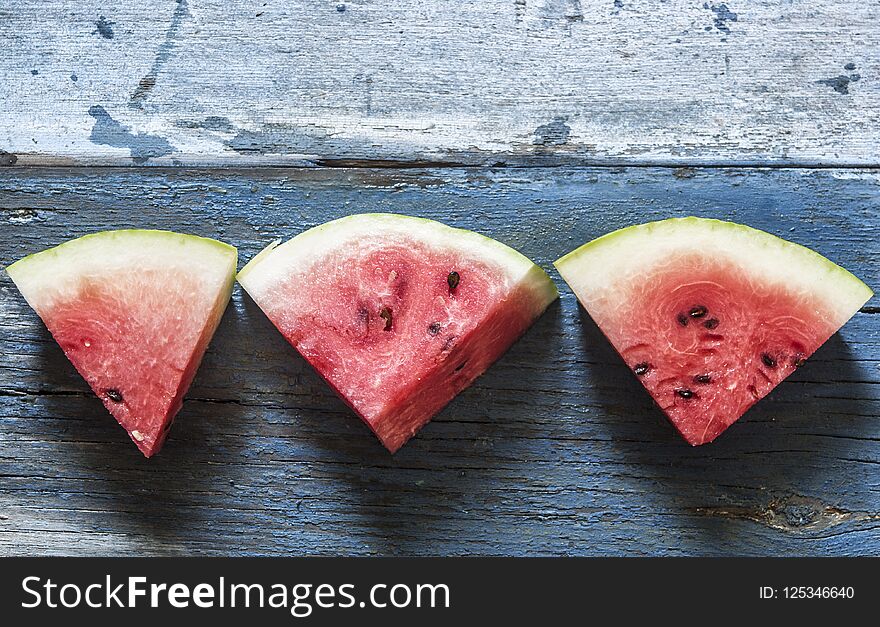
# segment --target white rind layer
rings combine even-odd
[[[225,293],[226,299],[220,298],[224,307],[231,288],[237,262],[237,250],[233,247],[212,239],[159,230],[119,230],[101,232],[85,236],[24,258],[5,269],[31,307],[39,313],[52,310],[53,305],[75,298],[82,281],[107,276],[119,271],[138,271],[161,268],[176,269],[199,277],[205,291]]]
[[[396,214],[371,213],[354,215],[332,221],[304,232],[283,244],[276,240],[257,255],[239,272],[237,280],[258,303],[273,287],[287,278],[292,268],[306,268],[324,258],[334,250],[352,246],[381,248],[391,243],[423,242],[432,249],[459,251],[465,256],[493,264],[504,271],[508,291],[519,285],[532,285],[543,308],[558,297],[555,285],[544,271],[521,253],[497,241],[471,231],[451,227],[435,221]]]
[[[556,261],[554,265],[588,311],[594,303],[614,301],[616,285],[633,285],[633,280],[665,260],[678,255],[698,254],[715,260],[726,259],[740,267],[757,282],[781,287],[791,292],[809,294],[823,302],[834,318],[832,322],[839,328],[873,296],[871,289],[855,276],[814,251],[759,230],[726,221],[690,217],[664,220],[621,229],[589,242]]]

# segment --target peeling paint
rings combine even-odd
[[[167,140],[160,136],[143,133],[133,133],[111,117],[101,105],[95,105],[89,108],[88,112],[95,120],[89,139],[94,143],[129,149],[131,157],[136,164],[142,164],[151,158],[167,155],[173,152],[173,147]]]
[[[568,118],[562,117],[556,117],[550,122],[536,128],[534,132],[535,138],[532,144],[545,146],[552,145],[564,145],[569,141],[571,129],[566,122]]]
[[[190,16],[187,0],[175,0],[177,4],[164,38],[157,51],[152,64],[148,72],[140,81],[131,95],[129,102],[129,108],[143,108],[143,102],[155,86],[158,74],[170,58],[176,44],[181,26],[185,18]]]
[[[842,75],[817,81],[818,84],[822,84],[831,87],[836,92],[842,94],[849,94],[849,89],[850,83],[860,80],[861,76],[858,74],[853,74],[849,76]]]
[[[231,129],[236,134],[223,140],[223,144],[234,152],[256,158],[281,156],[288,160],[292,158],[301,159],[313,164],[320,164],[335,167],[345,167],[345,163],[362,163],[366,160],[378,165],[372,167],[417,167],[432,167],[441,167],[437,164],[451,165],[452,158],[447,158],[443,151],[431,151],[424,154],[417,152],[407,159],[394,159],[376,155],[376,142],[350,137],[329,128],[313,124],[300,124],[292,122],[265,122],[255,128],[249,129],[240,127]],[[336,160],[335,155],[345,155]]]
[[[223,116],[209,116],[200,121],[194,120],[185,120],[176,122],[175,125],[182,128],[199,128],[207,130],[225,132],[231,132],[235,130],[235,127],[227,117]]]
[[[234,128],[229,119],[223,116],[207,116],[202,123],[202,127],[209,130],[226,131],[230,131]]]
[[[738,21],[738,14],[730,10],[727,5],[723,3],[719,5],[704,3],[703,8],[712,11],[715,15],[713,22],[716,29],[726,34],[731,33],[727,22],[734,22]],[[711,30],[711,27],[710,27],[705,30]]]
[[[569,24],[575,36],[566,41],[567,18],[579,15],[568,0],[506,0],[499,15],[477,28],[446,10],[407,16],[421,23],[391,30],[411,62],[389,72],[386,53],[372,45],[391,28],[382,20],[366,19],[365,3],[336,0],[301,22],[273,7],[258,21],[249,9],[219,11],[216,28],[206,23],[196,2],[178,24],[165,65],[148,74],[172,22],[185,4],[163,0],[146,13],[91,7],[72,22],[64,11],[50,11],[47,25],[61,34],[75,28],[103,58],[97,66],[79,63],[73,41],[59,46],[55,65],[10,45],[10,66],[21,84],[19,97],[11,99],[4,149],[19,155],[19,164],[56,164],[61,160],[88,165],[129,161],[127,152],[88,143],[93,122],[84,115],[91,104],[101,104],[133,129],[160,135],[176,146],[174,157],[190,165],[289,164],[296,158],[459,161],[471,164],[522,163],[641,163],[670,165],[731,162],[803,165],[869,165],[875,162],[880,128],[880,113],[869,105],[878,87],[869,60],[858,46],[848,45],[849,25],[869,19],[870,10],[858,4],[845,14],[798,13],[796,20],[773,32],[777,45],[765,45],[775,14],[763,4],[750,6],[736,0],[705,0],[673,13],[626,0],[617,1],[625,7],[614,17],[615,0],[581,4],[584,21]],[[568,115],[572,130],[564,147],[534,131],[558,115]],[[105,20],[118,20],[120,43],[89,34],[103,9]],[[354,29],[345,50],[324,49],[314,42],[331,41],[343,23]],[[739,39],[734,47],[708,50],[726,36],[712,25],[717,16]],[[827,54],[811,57],[808,33],[827,32]],[[432,57],[425,45],[442,46],[453,41],[456,53]],[[262,135],[255,139],[270,152],[249,151],[247,130]],[[498,61],[515,56],[513,70],[499,73]],[[73,66],[85,72],[82,85],[70,78]],[[49,122],[38,119],[47,106],[56,112]],[[218,120],[202,122],[210,115],[232,119],[228,127]],[[853,142],[846,129],[859,128],[861,140]],[[725,19],[742,9],[743,24]],[[335,14],[336,2],[346,2],[347,13]],[[268,30],[255,34],[250,29],[261,22]],[[150,118],[125,113],[146,110]],[[233,13],[248,20],[230,23]],[[829,81],[840,73],[851,80]],[[223,143],[240,133],[231,148]],[[524,22],[514,25],[515,11]],[[400,85],[410,85],[401,98]]]
[[[95,20],[96,29],[92,34],[97,34],[106,39],[114,39],[114,33],[112,26],[116,23],[107,20],[102,14],[96,22]]]
[[[298,151],[295,147],[298,142],[294,130],[280,125],[268,124],[260,130],[241,130],[232,138],[225,142],[226,146],[239,153],[279,154]]]
[[[332,137],[328,130],[320,127],[310,126],[306,128],[300,128],[291,124],[277,123],[266,123],[257,130],[251,130],[241,129],[230,139],[224,142],[226,146],[239,153],[254,154],[309,154],[316,155],[336,152],[335,148],[343,145],[352,147],[354,143],[350,140]]]
[[[15,164],[18,160],[17,155],[6,151],[0,150],[0,166],[11,166]]]

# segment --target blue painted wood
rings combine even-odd
[[[517,345],[392,458],[286,343],[240,289],[233,298],[162,454],[146,461],[91,394],[5,275],[0,290],[0,554],[303,554],[880,555],[880,303],[876,298],[796,373],[712,445],[692,449],[681,441],[560,281],[561,298]],[[0,171],[0,258],[5,263],[88,231],[129,226],[166,228],[215,237],[237,244],[245,261],[273,237],[287,237],[326,220],[357,211],[394,211],[435,218],[499,238],[549,268],[552,260],[582,242],[624,225],[689,213],[740,221],[813,247],[877,287],[880,232],[880,177],[875,170],[631,169],[294,170],[290,169],[225,171],[13,168]]]

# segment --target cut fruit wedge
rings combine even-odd
[[[237,249],[214,240],[164,231],[122,230],[92,234],[27,257],[5,269],[32,308],[38,313],[64,353],[147,458],[159,451],[230,298],[237,261]]]
[[[697,445],[712,441],[798,367],[860,309],[873,293],[860,279],[813,251],[752,228],[728,222],[693,217],[667,220],[622,229],[592,241],[556,261],[555,266],[601,330],[688,443]]]
[[[238,281],[285,337],[374,432],[389,451],[395,452],[425,423],[508,349],[559,295],[546,273],[524,256],[493,239],[428,220],[392,214],[362,214],[340,219],[310,230],[281,245],[274,241],[239,272]]]

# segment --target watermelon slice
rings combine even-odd
[[[835,332],[873,295],[870,289],[852,274],[811,250],[748,227],[727,222],[693,217],[667,220],[622,229],[588,243],[554,263],[579,300],[679,432],[693,446],[712,441],[798,367]]]
[[[457,394],[488,368],[540,315],[559,294],[545,272],[518,252],[490,238],[428,220],[392,214],[362,214],[336,220],[305,232],[282,245],[273,242],[242,269],[237,280],[293,346],[363,420],[391,453],[396,451]]]
[[[6,270],[32,308],[37,312],[72,363],[147,458],[159,451],[230,297],[237,261],[237,249],[214,240],[163,231],[121,230],[91,234],[25,258],[9,266]]]

